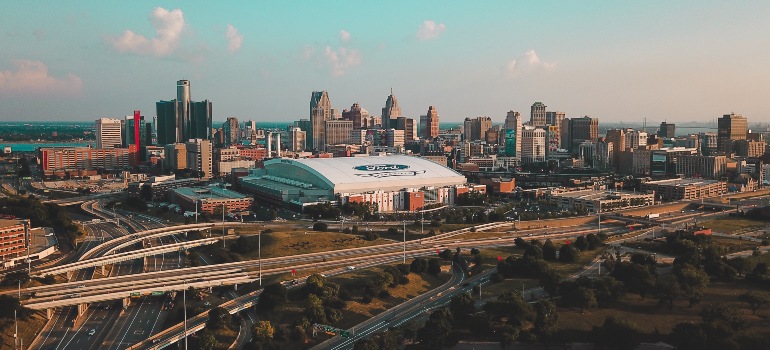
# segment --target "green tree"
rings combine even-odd
[[[19,309],[21,304],[18,298],[7,294],[3,294],[5,295],[0,295],[0,318],[12,318],[14,315],[14,311]]]
[[[739,298],[740,300],[747,303],[751,309],[753,315],[758,309],[766,307],[770,304],[770,294],[760,291],[756,291],[752,290],[742,294]]]
[[[682,291],[683,296],[687,298],[691,306],[697,304],[702,298],[705,290],[709,283],[709,276],[702,270],[695,267],[688,266],[674,271]]]
[[[328,227],[329,226],[325,223],[321,222],[315,222],[313,226],[313,230],[316,231],[324,232],[327,231]]]
[[[561,246],[559,250],[559,260],[563,262],[573,262],[577,260],[579,251],[572,245],[568,244],[566,244]]]
[[[670,337],[672,344],[676,346],[677,349],[682,350],[699,350],[708,348],[708,336],[702,325],[689,322],[677,324],[672,331]]]
[[[547,239],[544,244],[542,248],[542,251],[543,259],[547,261],[555,261],[557,260],[556,255],[557,250],[556,247],[550,239]]]
[[[269,320],[265,320],[263,321],[259,321],[255,326],[253,331],[254,333],[255,339],[262,343],[268,342],[273,339],[275,332],[275,328]]]
[[[211,309],[208,314],[209,318],[206,324],[208,328],[213,330],[222,329],[226,327],[230,323],[231,319],[231,315],[227,310],[222,307],[216,307],[218,308]]]
[[[213,334],[208,330],[204,330],[201,334],[199,338],[199,348],[202,350],[212,350],[216,349],[217,341]]]
[[[607,317],[602,326],[593,328],[594,340],[597,345],[613,349],[623,350],[636,348],[640,343],[640,332],[638,328],[634,323],[613,317]]]
[[[422,345],[434,348],[441,348],[448,344],[449,336],[452,330],[452,314],[447,310],[441,309],[433,312],[423,326],[418,332],[418,339]]]
[[[557,308],[555,304],[549,300],[545,299],[540,299],[538,303],[535,305],[536,315],[534,323],[534,328],[535,332],[541,340],[547,344],[558,330],[558,326],[559,316]]]
[[[657,280],[656,286],[657,296],[660,301],[665,303],[669,306],[669,310],[673,310],[673,302],[677,299],[682,295],[682,291],[680,287],[678,282],[673,278],[662,278]]]
[[[441,260],[439,259],[433,258],[428,261],[428,264],[426,272],[430,274],[435,275],[439,274],[441,271]]]
[[[279,283],[273,283],[265,287],[263,291],[260,295],[259,300],[257,304],[257,308],[263,311],[268,311],[272,310],[277,306],[281,305],[286,302],[288,293],[286,287]]]
[[[467,325],[471,314],[476,313],[475,305],[475,301],[469,293],[463,293],[458,295],[451,299],[450,303],[449,308],[453,317],[457,323],[464,326]]]

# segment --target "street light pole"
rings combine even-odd
[[[222,207],[222,230],[223,244],[223,248],[226,248],[225,237],[225,205],[223,202]]]
[[[263,232],[260,232],[258,236],[258,250],[259,270],[259,284],[261,287],[262,283],[262,272],[261,253],[261,236]]]
[[[184,280],[183,283],[183,299],[184,319],[184,334],[185,346],[185,350],[187,350],[187,323],[186,302],[186,280]]]
[[[406,261],[406,222],[404,219],[403,224],[403,232],[404,236],[403,251],[403,262],[405,265]]]
[[[424,208],[422,208],[421,211],[421,235],[425,234],[424,233]]]

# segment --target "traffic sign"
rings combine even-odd
[[[136,297],[140,297],[141,295],[141,293],[139,292],[132,292],[131,294],[130,292],[130,297],[134,298]]]
[[[152,296],[158,296],[163,295],[166,293],[162,291],[154,291],[152,292],[151,293]]]

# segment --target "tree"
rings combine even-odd
[[[316,222],[313,226],[313,230],[316,231],[324,232],[327,231],[328,227],[329,226],[325,223],[321,222]]]
[[[741,311],[732,305],[723,303],[715,304],[708,305],[701,310],[700,314],[704,324],[709,324],[713,325],[722,324],[728,326],[733,330],[743,329],[746,321]]]
[[[274,284],[267,285],[260,296],[258,301],[257,306],[260,310],[267,311],[271,310],[287,301],[287,291],[286,287],[279,283],[272,283]]]
[[[657,296],[661,303],[665,303],[669,305],[669,310],[673,310],[673,302],[681,296],[682,292],[678,282],[673,278],[662,278],[657,280],[656,286]]]
[[[602,326],[593,328],[594,340],[597,345],[604,346],[613,349],[635,349],[640,343],[640,332],[637,326],[631,322],[613,317],[607,317]]]
[[[428,260],[427,273],[434,275],[438,275],[441,271],[441,260],[435,258]]]
[[[18,310],[21,304],[18,298],[11,295],[6,294],[4,295],[0,295],[0,318],[12,318],[14,314],[14,310]]]
[[[537,335],[543,342],[547,343],[556,332],[558,329],[559,314],[555,304],[549,300],[541,298],[535,307],[536,311],[536,317],[534,323],[534,328]]]
[[[544,260],[549,261],[555,261],[557,260],[556,255],[557,250],[556,247],[550,239],[547,239],[544,244],[542,248],[542,252]]]
[[[269,320],[259,321],[255,326],[253,331],[255,338],[261,343],[269,342],[273,337],[275,333],[275,328]]]
[[[356,342],[353,348],[353,350],[379,350],[380,348],[378,343],[375,339],[369,338],[365,338]]]
[[[423,258],[415,258],[410,265],[410,271],[416,273],[421,273],[426,271],[428,266],[428,261]]]
[[[204,330],[200,336],[199,341],[199,349],[204,350],[212,350],[216,348],[217,343],[216,339],[212,333],[208,330]]]
[[[589,244],[585,236],[581,235],[574,241],[574,247],[579,250],[582,251],[587,250],[589,246]]]
[[[675,326],[671,333],[671,341],[676,348],[682,350],[699,350],[708,348],[708,337],[702,325],[689,322],[680,323]]]
[[[573,262],[577,260],[578,255],[578,251],[576,248],[571,245],[567,244],[561,246],[559,250],[559,260],[563,262]]]
[[[643,300],[647,294],[655,290],[656,280],[655,276],[650,271],[647,267],[629,262],[621,262],[616,264],[612,271],[611,276],[619,281],[623,282],[629,292],[640,294]]]
[[[449,249],[445,249],[439,253],[439,257],[444,260],[448,261],[449,260],[452,258],[452,251]]]
[[[421,344],[435,348],[441,348],[447,345],[452,328],[452,315],[448,310],[440,309],[441,310],[434,311],[424,325],[418,332],[418,338]]]
[[[211,309],[208,314],[209,318],[206,324],[209,329],[215,330],[224,328],[230,323],[231,319],[231,315],[227,310],[222,307],[216,307],[218,308]]]
[[[768,304],[770,304],[770,294],[764,292],[751,290],[743,294],[739,297],[740,300],[747,303],[751,309],[753,314],[760,308],[767,307]]]
[[[675,270],[675,274],[682,290],[683,296],[687,298],[691,306],[697,304],[702,298],[704,292],[709,283],[709,277],[704,271],[698,268],[688,266],[679,270]]]
[[[449,308],[456,322],[462,325],[466,325],[469,320],[470,315],[476,312],[475,301],[469,293],[463,293],[451,299],[450,303]]]

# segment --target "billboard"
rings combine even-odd
[[[516,146],[517,142],[516,137],[516,129],[507,129],[505,136],[505,152],[506,156],[514,157],[518,156],[516,150],[517,152]]]

